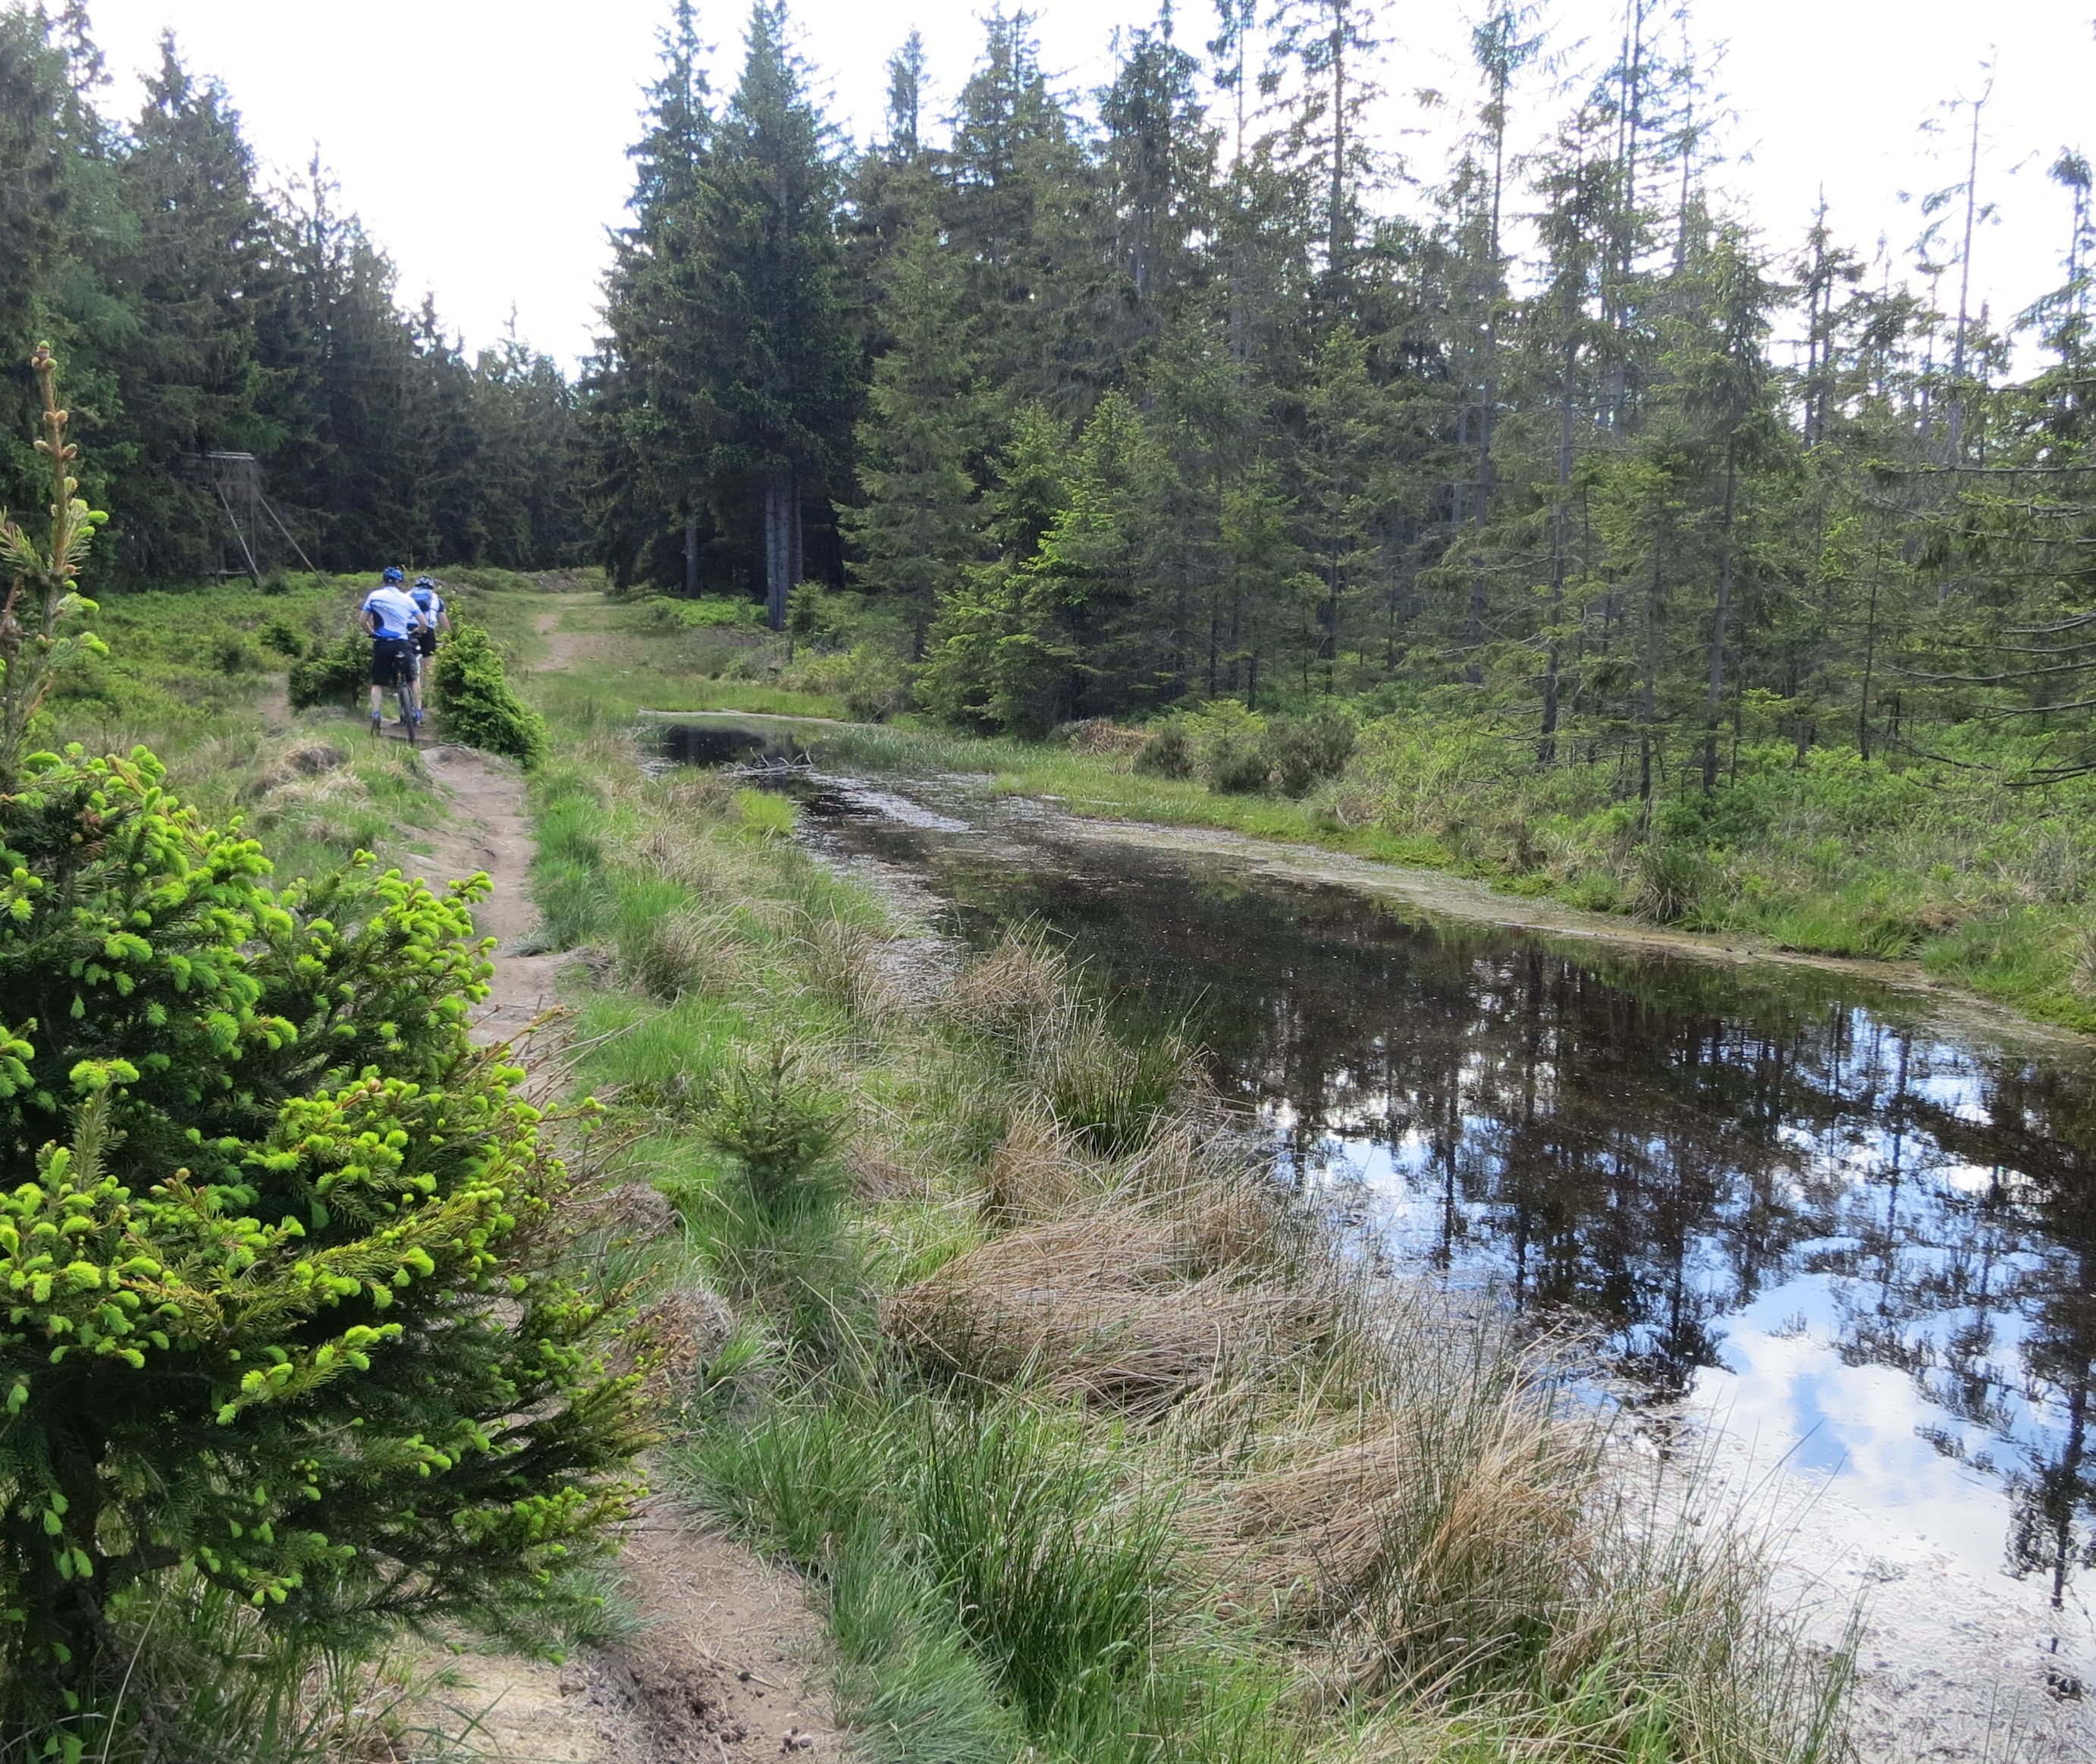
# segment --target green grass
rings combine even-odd
[[[674,1487],[808,1576],[831,1626],[838,1712],[860,1756],[884,1760],[1214,1764],[1351,1758],[1357,1727],[1419,1764],[1528,1754],[1579,1764],[1643,1758],[1814,1760],[1798,1705],[1817,1681],[1749,1607],[1752,1576],[1693,1548],[1666,1561],[1608,1519],[1586,1433],[1570,1443],[1507,1347],[1456,1349],[1430,1324],[1383,1351],[1344,1322],[1311,1220],[1277,1227],[1246,1280],[1286,1282],[1329,1319],[1282,1358],[1248,1362],[1241,1384],[1139,1414],[1073,1399],[1048,1351],[1006,1352],[1010,1382],[930,1371],[893,1333],[896,1304],[934,1274],[963,1281],[1028,1207],[1107,1207],[1096,1258],[1119,1261],[1110,1233],[1156,1207],[1203,1209],[1230,1138],[1181,1113],[1184,1050],[1126,1029],[1074,992],[1050,953],[1020,942],[937,1001],[895,992],[881,958],[890,929],[878,902],[784,838],[791,810],[705,772],[640,777],[631,741],[572,705],[533,794],[541,845],[535,883],[551,943],[598,952],[570,973],[583,1081],[604,1096],[627,1155],[677,1206],[713,1282],[744,1319],[737,1347],[696,1373],[665,1462]],[[1404,1419],[1406,1473],[1386,1497],[1389,1569],[1311,1610],[1283,1577],[1252,1580],[1227,1548],[1238,1501],[1347,1448],[1364,1413]],[[1314,1517],[1344,1491],[1278,1498]],[[1675,1709],[1673,1686],[1703,1682],[1694,1709]],[[1320,1690],[1353,1674],[1353,1690],[1336,1705]],[[1083,1316],[1082,1286],[1054,1308]],[[1573,1514],[1600,1528],[1573,1542]]]
[[[1694,798],[1674,802],[1649,841],[1635,836],[1633,815],[1600,794],[1598,779],[1574,778],[1535,787],[1524,775],[1356,766],[1308,799],[1216,792],[1197,781],[1143,775],[1120,762],[1047,743],[975,737],[910,727],[801,730],[823,765],[905,775],[973,778],[982,792],[1050,801],[1077,816],[1218,830],[1463,875],[1507,893],[1831,957],[1917,961],[1932,973],[2046,1021],[2096,1031],[2096,968],[2085,932],[2096,871],[2096,784],[2063,784],[2041,795],[1829,756],[1801,769],[1788,747],[1748,755],[1743,783],[1707,813]]]

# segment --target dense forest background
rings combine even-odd
[[[203,455],[221,451],[257,455],[281,531],[263,509],[238,511],[248,548],[264,567],[295,565],[295,543],[323,567],[365,567],[382,560],[526,564],[573,556],[584,534],[573,467],[576,394],[557,365],[513,337],[469,360],[444,333],[432,302],[404,310],[386,256],[338,199],[318,159],[282,190],[268,187],[225,90],[184,68],[171,37],[138,115],[126,121],[107,114],[109,82],[81,0],[57,12],[13,4],[0,11],[0,495],[11,508],[35,504],[30,350],[47,339],[59,353],[92,497],[111,512],[113,543],[103,554],[120,580],[170,583],[247,564]]]
[[[600,553],[622,579],[766,591],[775,621],[804,579],[858,591],[852,621],[907,653],[919,703],[943,718],[1016,730],[1230,697],[1254,710],[1341,701],[1371,712],[1428,694],[1524,748],[1535,766],[1601,761],[1648,804],[1657,775],[1691,769],[1707,792],[1749,737],[1882,751],[1941,726],[2039,736],[2026,776],[2078,769],[2092,642],[2085,465],[2089,170],[2065,147],[2050,169],[2060,212],[2061,286],[2009,320],[1972,310],[1966,269],[1989,201],[1975,172],[1984,97],[1939,118],[1960,179],[1921,197],[1911,251],[1868,264],[1818,217],[1775,239],[1713,201],[1723,111],[1679,7],[1627,0],[1616,52],[1579,73],[1551,56],[1538,9],[1500,0],[1480,11],[1457,151],[1426,177],[1425,220],[1392,215],[1400,168],[1367,127],[1393,66],[1376,7],[1352,0],[1219,0],[1197,50],[1170,13],[1120,35],[1112,82],[1076,103],[1043,74],[1024,15],[996,13],[950,117],[925,115],[926,50],[914,35],[893,57],[884,137],[862,154],[844,151],[814,102],[780,6],[754,7],[736,88],[715,103],[692,7],[674,8],[583,413]],[[1510,151],[1522,106],[1546,124],[1542,151]]]
[[[197,454],[252,451],[292,531],[322,563],[603,561],[618,583],[749,596],[817,642],[870,644],[923,708],[949,721],[1016,731],[1229,701],[1252,710],[1432,706],[1545,771],[1580,762],[1645,804],[1687,775],[1709,792],[1756,744],[1932,756],[2041,781],[2082,770],[2096,647],[2087,474],[2089,165],[2065,146],[2050,169],[2060,221],[2061,285],[2020,315],[1973,311],[1966,272],[1991,199],[1976,172],[1984,95],[1941,116],[1956,180],[1921,197],[1911,247],[1867,261],[1818,216],[1785,240],[1715,202],[1723,109],[1680,6],[1625,0],[1621,41],[1583,70],[1552,53],[1539,8],[1486,0],[1475,27],[1473,87],[1434,100],[1465,123],[1448,164],[1403,167],[1369,124],[1397,66],[1377,6],[1358,0],[1232,0],[1119,33],[1111,83],[1081,96],[1059,91],[1040,66],[1027,15],[995,11],[950,116],[927,114],[928,52],[914,34],[894,55],[881,138],[855,151],[820,111],[783,4],[753,7],[734,90],[716,95],[694,7],[671,6],[606,286],[602,345],[576,384],[516,338],[469,360],[428,303],[404,310],[387,261],[314,164],[283,190],[264,189],[224,91],[167,55],[135,121],[104,116],[105,78],[77,0],[54,18],[18,6],[0,15],[0,120],[15,175],[0,184],[0,347],[11,399],[35,337],[59,343],[127,574],[157,579],[224,565],[225,522]]]

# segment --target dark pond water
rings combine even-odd
[[[2096,1561],[2096,1074],[2085,1054],[2020,1051],[1928,1020],[1914,1002],[1834,976],[1618,954],[1404,910],[1341,886],[1283,881],[1228,862],[1089,839],[1053,816],[950,801],[913,785],[906,791],[814,787],[805,793],[809,838],[840,862],[900,875],[943,902],[964,938],[1037,919],[1068,938],[1097,977],[1146,1000],[1192,1004],[1220,1083],[1271,1121],[1289,1168],[1373,1215],[1393,1256],[1500,1290],[1524,1310],[1591,1321],[1616,1367],[1656,1400],[1701,1402],[1842,1489],[1869,1517],[2061,1609],[2064,1631],[2086,1641],[2087,1609],[2076,1574]]]
[[[786,736],[723,724],[691,725],[674,723],[661,731],[664,756],[683,765],[783,766],[806,760],[806,748]]]

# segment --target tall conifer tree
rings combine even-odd
[[[804,66],[791,46],[783,0],[756,0],[750,15],[744,68],[700,184],[692,333],[679,338],[675,370],[687,375],[707,426],[709,476],[735,517],[758,523],[768,621],[784,629],[791,588],[803,574],[805,505],[811,498],[826,510],[849,465],[843,445],[856,413],[859,358],[845,319],[836,220],[839,176],[828,129],[806,92]]]

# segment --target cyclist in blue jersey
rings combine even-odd
[[[369,718],[373,735],[379,731],[382,720],[382,696],[389,689],[396,694],[402,728],[411,731],[418,714],[416,701],[416,640],[425,623],[421,611],[405,587],[404,571],[397,566],[387,566],[378,587],[366,596],[361,609],[362,622],[373,640]]]
[[[434,579],[426,574],[418,576],[409,592],[423,616],[423,626],[417,638],[417,683],[419,715],[421,698],[421,686],[429,662],[436,654],[439,632],[448,633],[452,629],[446,604]]]

